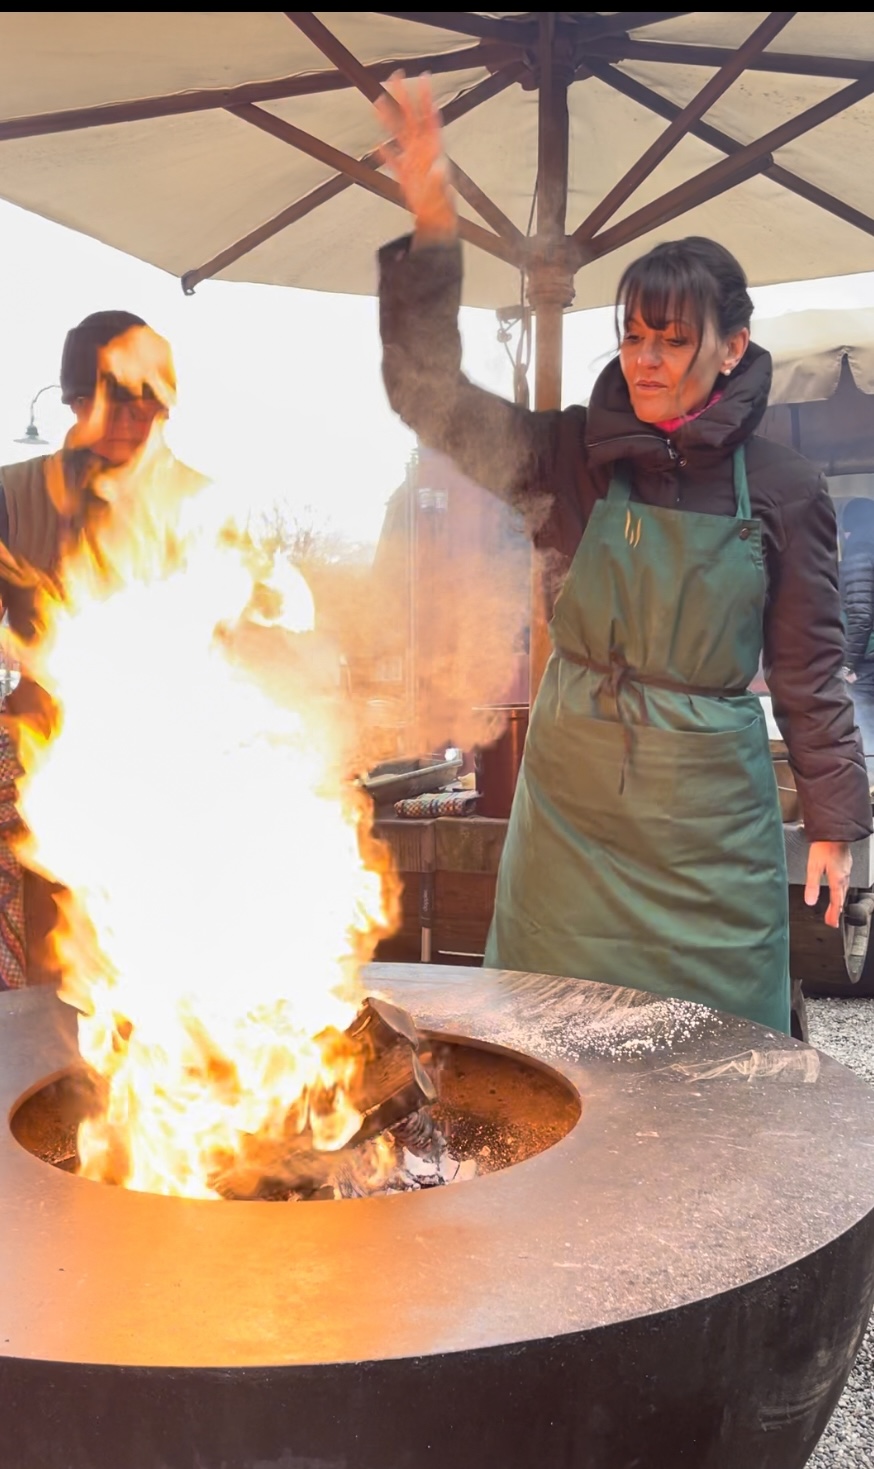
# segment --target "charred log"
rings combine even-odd
[[[397,1148],[410,1147],[413,1136],[421,1138],[423,1149],[432,1146],[436,1133],[428,1119],[428,1109],[438,1096],[424,1057],[418,1054],[419,1040],[411,1015],[393,1004],[369,997],[345,1032],[319,1038],[324,1052],[338,1073],[347,1077],[344,1092],[361,1119],[357,1132],[342,1148],[331,1150],[315,1147],[312,1125],[302,1125],[299,1105],[289,1113],[281,1136],[249,1138],[239,1154],[218,1165],[210,1184],[225,1198],[243,1200],[308,1199],[333,1196],[338,1179],[345,1181],[340,1191],[349,1196],[370,1191],[365,1182],[370,1169],[361,1151],[379,1135],[389,1133]],[[335,1091],[313,1092],[308,1099],[308,1118],[332,1112]]]

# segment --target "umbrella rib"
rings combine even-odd
[[[847,203],[780,165],[775,164],[762,170],[773,181],[840,218],[870,235],[874,235],[874,219]],[[678,115],[681,109],[674,103],[640,83],[609,66],[593,68],[593,74],[631,100],[635,101],[669,121]],[[736,139],[708,124],[700,122],[689,129],[692,134],[708,144],[729,155],[734,155],[745,146]]]
[[[773,129],[758,140],[740,147],[738,151],[678,186],[592,239],[587,247],[596,258],[610,253],[645,233],[715,197],[731,187],[773,166],[772,153],[868,96],[874,89],[874,66],[870,66],[865,76]]]
[[[394,111],[396,104],[380,83],[312,12],[283,12],[298,28],[370,101],[386,100]],[[449,165],[454,186],[458,192],[499,236],[518,247],[523,243],[524,237],[521,231],[473,180],[450,158]]]
[[[599,23],[594,23],[590,28],[583,22],[576,22],[577,31],[584,43],[599,41],[619,34],[624,35],[631,31],[645,28],[661,23],[683,18],[695,12],[619,12],[611,17],[604,16]]]
[[[0,121],[0,142],[129,122],[143,121],[229,107],[247,102],[269,102],[351,88],[355,84],[340,71],[281,78],[272,81],[242,84],[236,87],[204,90],[150,97],[128,101],[40,114]],[[409,75],[461,71],[505,65],[519,56],[515,47],[486,44],[437,55],[382,62],[366,69],[377,81],[386,79],[400,68]]]
[[[372,12],[387,17],[478,37],[514,43],[523,48],[535,44],[539,38],[537,21],[514,21],[491,18],[475,12]],[[604,17],[588,30],[585,22],[559,20],[559,27],[566,32],[572,31],[598,38],[662,23],[687,16],[694,12],[619,12],[616,16]]]
[[[766,171],[768,177],[781,186],[870,235],[874,237],[874,219],[846,202],[830,194],[811,182],[777,164]]]
[[[592,40],[591,45],[595,53],[594,59],[603,62],[641,61],[672,65],[676,64],[717,68],[723,66],[735,53],[731,49],[688,44],[633,39],[625,37],[615,40]],[[862,77],[870,65],[869,61],[835,57],[819,57],[777,52],[771,52],[757,58],[748,65],[750,70],[784,74],[850,80]]]
[[[500,20],[472,12],[371,12],[379,15],[484,39],[503,41],[525,48],[537,40],[537,22]]]
[[[710,78],[699,92],[669,123],[665,130],[622,177],[574,232],[573,239],[580,243],[588,243],[616,211],[652,173],[688,132],[692,124],[699,121],[745,70],[750,60],[761,53],[797,12],[771,12],[766,19],[729,58],[718,72]]]
[[[762,160],[757,156],[748,156],[742,159],[737,156],[725,161],[732,163],[731,171],[715,174],[719,165],[670,191],[612,227],[596,235],[585,247],[584,258],[599,258],[611,253],[647,233],[705,203],[763,171]]]
[[[212,277],[237,260],[351,186],[354,182],[350,176],[337,174],[299,199],[275,216],[220,252],[198,268],[185,272],[180,279],[185,295],[194,295],[195,286]],[[364,167],[377,168],[380,156],[379,151],[363,156],[359,161]]]
[[[216,275],[222,270],[353,185],[352,177],[337,173],[334,177],[317,186],[278,214],[226,248],[199,267],[183,274],[181,281],[185,294],[192,294],[199,283]],[[492,75],[449,103],[443,111],[443,122],[447,126],[489,100],[517,80],[524,70],[524,63],[518,62]],[[375,170],[379,168],[382,157],[382,148],[376,148],[358,160],[362,165]]]
[[[293,125],[251,104],[245,104],[228,110],[235,116],[305,153],[339,172],[347,175],[357,184],[406,210],[406,205],[399,185],[383,174],[369,169],[367,165]],[[518,253],[510,243],[470,220],[459,217],[459,234],[488,253],[510,264],[518,265]]]

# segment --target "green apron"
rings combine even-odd
[[[558,600],[550,630],[554,646],[534,707],[499,873],[496,905],[485,956],[487,966],[592,979],[696,1001],[787,1032],[790,1028],[787,880],[783,834],[765,717],[758,697],[747,691],[760,663],[766,586],[760,521],[752,520],[743,449],[734,452],[735,518],[657,508],[632,501],[628,473],[618,469],[606,498],[596,504]]]

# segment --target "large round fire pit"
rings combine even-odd
[[[850,1371],[874,1298],[874,1092],[832,1061],[769,1031],[689,1005],[543,976],[422,967],[374,966],[368,984],[413,1012],[420,1027],[455,1055],[486,1058],[456,1067],[470,1123],[527,1136],[521,1161],[445,1187],[366,1199],[297,1203],[194,1201],[139,1194],[73,1177],[27,1150],[29,1132],[41,1133],[75,1060],[74,1015],[43,990],[0,996],[0,1090],[8,1124],[0,1130],[0,1459],[12,1469],[501,1469],[802,1469]],[[514,1100],[501,1101],[501,1075],[515,1075]]]

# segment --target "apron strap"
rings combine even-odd
[[[624,505],[629,503],[632,490],[632,482],[629,467],[626,461],[617,461],[614,466],[606,498],[607,503],[617,505]]]
[[[740,446],[733,451],[732,461],[733,483],[736,500],[735,518],[743,520],[752,519],[750,495],[746,470],[745,451],[744,446]],[[606,499],[607,503],[618,505],[628,504],[631,498],[632,482],[627,461],[619,461],[615,464]]]
[[[746,470],[745,451],[744,446],[738,446],[733,453],[733,479],[736,498],[736,514],[735,518],[743,520],[752,519],[750,495]]]

